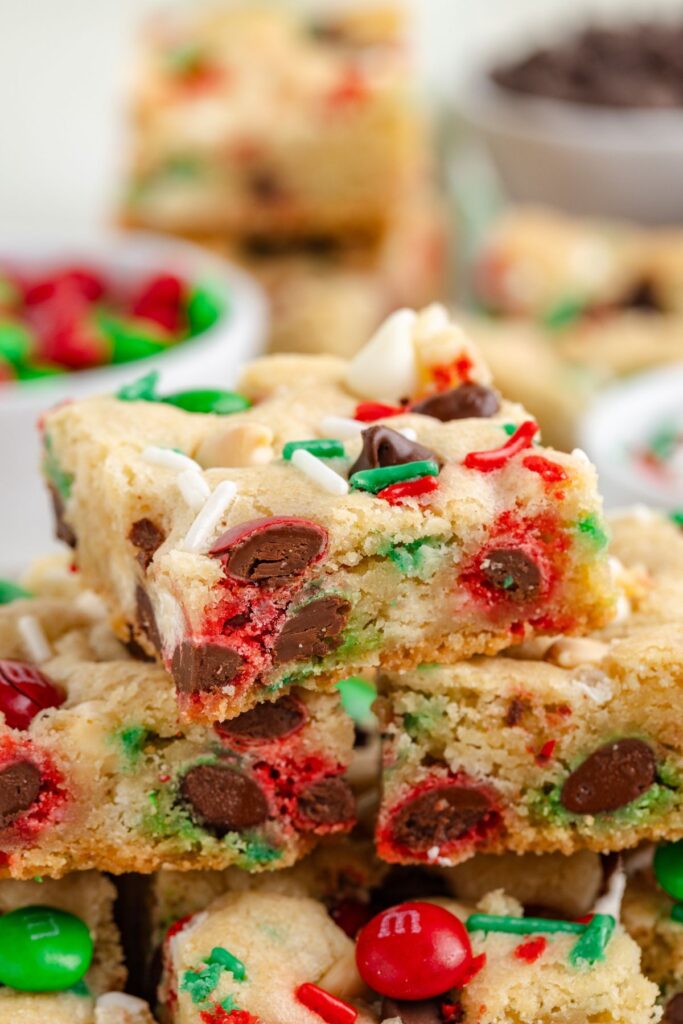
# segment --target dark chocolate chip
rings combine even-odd
[[[683,992],[679,992],[669,999],[665,1006],[662,1024],[683,1024]]]
[[[53,508],[55,536],[72,548],[76,548],[77,544],[77,538],[73,528],[65,521],[65,507],[64,502],[57,488],[53,485],[49,483],[48,487],[51,498]]]
[[[454,784],[441,786],[422,792],[403,806],[394,817],[392,832],[394,843],[422,852],[434,846],[441,846],[458,840],[484,821],[492,812],[491,803],[484,794],[477,790]]]
[[[137,584],[136,589],[136,615],[138,627],[141,631],[149,640],[158,652],[162,646],[161,639],[153,607],[147,591],[141,586]]]
[[[400,1019],[403,1024],[443,1024],[443,1018],[441,1012],[441,999],[437,998],[417,1001],[399,1001],[386,997],[382,1000],[381,1013],[381,1020],[396,1018]]]
[[[143,662],[150,663],[155,662],[155,658],[147,653],[141,645],[136,641],[132,628],[128,625],[128,631],[129,635],[127,641],[122,641],[123,645],[131,656],[135,659]]]
[[[433,395],[412,406],[411,411],[432,417],[444,422],[468,418],[490,418],[498,412],[500,405],[497,395],[492,389],[485,386],[471,383],[465,383],[456,388]]]
[[[356,807],[354,794],[346,780],[340,777],[333,777],[316,782],[303,789],[298,798],[298,807],[305,827],[313,829],[323,826],[328,826],[351,821],[355,817]]]
[[[308,603],[295,612],[286,622],[273,647],[273,663],[277,665],[292,660],[300,661],[318,657],[322,658],[339,646],[351,607],[350,602],[341,597],[329,595]]]
[[[152,560],[156,551],[166,539],[165,533],[151,520],[147,518],[143,518],[133,523],[128,534],[128,539],[137,550],[136,559],[145,572]]]
[[[536,563],[523,550],[502,548],[490,550],[480,564],[485,582],[498,591],[505,592],[512,600],[529,601],[538,596],[542,583],[542,574]]]
[[[232,682],[242,666],[243,660],[239,653],[230,647],[218,644],[196,644],[191,641],[184,641],[175,648],[172,660],[171,670],[178,692],[189,694],[218,690]]]
[[[378,468],[396,466],[415,461],[432,460],[441,464],[441,460],[433,451],[418,443],[410,440],[391,428],[381,425],[375,425],[364,430],[361,435],[363,444],[361,453],[348,472],[350,476],[357,472]]]
[[[407,867],[393,866],[382,881],[381,885],[372,891],[372,903],[375,913],[406,901],[428,899],[432,897],[452,897],[452,891],[445,877],[436,873],[432,869],[415,866]]]
[[[307,713],[302,703],[290,694],[273,703],[264,702],[231,720],[220,723],[217,728],[220,733],[228,739],[232,737],[245,741],[257,742],[278,739],[291,735],[301,729],[307,720]]]
[[[0,829],[4,829],[20,814],[29,809],[39,796],[41,784],[40,770],[32,763],[28,761],[18,761],[0,770]]]
[[[519,698],[515,697],[510,701],[504,719],[504,724],[509,727],[514,727],[520,722],[527,708],[527,703]]]
[[[561,804],[572,813],[593,815],[616,810],[632,802],[648,790],[656,780],[656,760],[654,752],[648,744],[639,739],[629,738],[606,743],[588,757],[566,780],[562,788]]]
[[[230,529],[223,534],[214,545],[209,554],[223,559],[228,575],[247,582],[275,586],[286,585],[298,577],[325,552],[327,541],[326,531],[317,524],[303,519],[278,517],[251,521]]]
[[[268,817],[268,805],[264,793],[254,780],[230,767],[218,764],[200,764],[190,769],[182,779],[180,790],[183,799],[191,807],[193,816],[201,824],[221,836],[230,831],[241,831],[262,824]]]

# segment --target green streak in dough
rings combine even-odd
[[[579,533],[591,541],[596,550],[600,550],[606,546],[608,542],[608,536],[606,531],[597,514],[591,514],[579,520],[576,525]]]
[[[66,501],[70,496],[74,478],[72,474],[68,473],[62,469],[54,453],[52,440],[48,432],[44,438],[44,451],[42,468],[49,481],[53,484],[61,498]]]
[[[589,831],[596,833],[610,832],[616,828],[642,825],[669,812],[679,799],[678,793],[664,782],[661,769],[658,765],[658,777],[661,781],[655,782],[648,790],[635,800],[613,812],[608,812],[590,817]],[[579,826],[579,833],[585,820],[583,816],[574,814],[566,809],[561,802],[562,783],[558,783],[549,793],[539,792],[531,800],[529,806],[532,821],[547,821],[563,827]]]
[[[148,730],[142,726],[128,726],[117,733],[117,738],[122,748],[124,758],[131,767],[136,764],[148,735]]]
[[[223,970],[222,964],[217,963],[208,963],[203,969],[191,969],[184,972],[180,987],[182,991],[188,992],[194,1005],[201,1005],[207,1001],[219,983]]]
[[[0,606],[12,603],[13,601],[25,598],[29,598],[32,596],[29,591],[12,581],[4,579],[0,579]]]
[[[410,577],[417,576],[423,579],[432,576],[439,566],[440,556],[446,549],[445,543],[439,537],[423,537],[404,544],[395,544],[390,542],[378,551],[380,556],[389,558],[401,573]]]

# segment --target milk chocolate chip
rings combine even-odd
[[[456,388],[430,396],[412,406],[410,411],[433,417],[443,422],[468,418],[488,418],[496,414],[500,407],[498,397],[492,389],[485,386],[471,383],[465,383]]]
[[[231,682],[239,672],[243,662],[242,658],[238,652],[227,646],[216,644],[196,644],[191,641],[184,641],[175,648],[172,660],[171,670],[178,692],[187,694],[214,691]]]
[[[351,607],[350,603],[342,597],[329,595],[310,602],[301,608],[290,618],[286,621],[283,629],[276,641],[273,650],[273,663],[277,665],[292,660],[305,660],[316,657],[323,657],[336,648],[341,641],[341,635],[345,627]]]
[[[222,736],[239,740],[246,743],[258,743],[287,737],[301,729],[306,723],[308,715],[303,704],[290,694],[273,703],[264,702],[245,712],[233,719],[217,724],[216,728]]]
[[[193,816],[201,824],[221,836],[230,831],[240,831],[260,825],[268,818],[268,805],[264,793],[253,779],[227,766],[218,764],[202,764],[190,769],[183,778],[180,788],[181,796],[191,808]]]
[[[656,780],[656,759],[652,748],[641,739],[627,738],[605,744],[588,757],[566,780],[561,791],[561,804],[572,813],[593,815],[616,810],[630,803],[648,790]]]
[[[327,549],[327,534],[323,527],[313,522],[298,518],[275,517],[255,520],[234,527],[222,534],[210,551],[211,556],[219,557],[223,561],[227,575],[246,582],[274,586],[286,585],[302,574],[308,567],[321,559]]]
[[[664,1010],[664,1014],[662,1024],[683,1024],[683,991],[673,996],[667,1003]]]
[[[49,484],[48,488],[51,498],[53,508],[54,520],[55,536],[72,548],[76,548],[77,544],[77,538],[73,528],[65,521],[65,507],[64,502],[60,494],[54,485]]]
[[[423,852],[432,847],[448,844],[464,836],[473,828],[484,821],[492,812],[491,804],[486,796],[479,791],[458,785],[444,785],[422,792],[404,805],[394,817],[392,833],[394,842]]]
[[[161,639],[153,607],[147,591],[139,584],[136,588],[136,615],[138,627],[150,641],[157,651],[161,650]]]
[[[298,806],[304,828],[314,830],[319,827],[333,825],[350,821],[355,817],[356,807],[354,794],[347,782],[341,776],[318,781],[305,788],[298,797]]]
[[[481,568],[485,581],[496,590],[504,592],[513,599],[521,601],[528,601],[538,596],[542,583],[542,576],[540,570],[534,561],[521,550],[500,548],[489,551],[481,563]]]
[[[417,1001],[399,1001],[386,997],[382,1000],[381,1013],[381,1020],[388,1020],[396,1017],[401,1020],[402,1024],[443,1024],[443,1017],[441,1013],[441,1000],[437,998]]]
[[[41,778],[39,770],[34,764],[28,761],[18,761],[0,770],[0,829],[4,829],[20,814],[29,809],[39,796],[41,783]]]
[[[441,461],[433,451],[418,443],[410,440],[391,428],[381,425],[366,428],[362,433],[363,448],[358,458],[349,471],[350,476],[357,472],[384,467],[400,465],[414,461],[431,460],[441,464]]]
[[[156,551],[165,540],[165,534],[151,519],[143,518],[133,523],[128,534],[128,539],[137,550],[136,558],[142,569],[146,571],[152,560]]]

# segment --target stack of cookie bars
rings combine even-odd
[[[207,245],[245,265],[265,285],[273,307],[271,347],[279,351],[325,351],[344,356],[357,350],[390,311],[402,305],[421,305],[440,297],[445,271],[445,234],[435,189],[425,122],[417,101],[405,16],[399,4],[364,3],[318,5],[318,14],[263,0],[191,13],[156,15],[142,40],[132,88],[130,167],[121,217],[127,225],[173,233]]]
[[[153,374],[108,395],[56,407],[42,419],[45,477],[68,558],[36,563],[20,586],[3,585],[0,617],[0,1024],[136,1024],[152,1020],[146,994],[165,1024],[652,1024],[679,1021],[683,1000],[682,839],[683,538],[675,525],[645,509],[614,519],[610,550],[593,468],[584,455],[543,448],[535,421],[499,394],[477,349],[441,307],[394,313],[353,360],[276,354],[245,367],[236,391],[207,390],[168,394]],[[367,713],[348,717],[341,696],[352,673],[358,693],[375,681],[382,754],[375,762]],[[102,872],[118,875],[131,978],[128,989],[112,909],[115,890]]]

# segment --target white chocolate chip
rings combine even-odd
[[[272,444],[274,435],[272,430],[266,426],[258,423],[243,423],[223,427],[215,431],[203,440],[195,453],[198,461],[204,468],[223,467],[246,467],[265,464],[271,461],[274,455]]]
[[[23,615],[17,621],[17,627],[27,653],[33,662],[40,663],[48,660],[52,655],[52,650],[39,620],[34,615]]]
[[[545,653],[544,660],[565,669],[574,669],[586,664],[598,664],[603,660],[609,649],[608,644],[587,638],[564,637],[555,641]]]
[[[334,437],[342,440],[349,439],[356,437],[361,434],[363,430],[367,428],[367,424],[363,422],[345,417],[333,416],[326,416],[321,421],[319,433],[321,437]]]
[[[355,950],[353,946],[331,967],[324,973],[317,983],[324,990],[341,999],[346,999],[360,994],[363,990],[363,984],[356,965]]]
[[[349,364],[346,377],[347,386],[359,397],[394,402],[415,393],[418,385],[417,361],[413,339],[413,330],[417,321],[417,315],[413,310],[403,309],[391,315],[370,340],[357,354]]]

